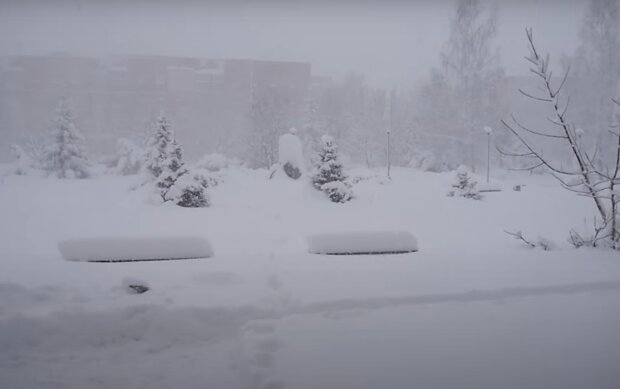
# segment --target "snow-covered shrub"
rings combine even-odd
[[[344,182],[340,181],[332,181],[326,183],[321,186],[321,190],[326,193],[332,202],[341,203],[347,202],[352,199],[352,191]]]
[[[516,239],[522,241],[526,245],[532,248],[540,248],[546,251],[551,251],[557,249],[556,243],[542,236],[538,236],[536,240],[532,240],[525,238],[521,231],[513,231],[515,232],[508,231],[504,231],[509,235]]]
[[[43,169],[49,174],[54,174],[59,178],[87,178],[90,176],[89,169],[89,164],[85,153],[83,149],[83,138],[75,126],[72,112],[66,99],[61,98],[56,111],[56,116],[54,123],[53,134],[49,144],[44,148],[41,163]]]
[[[166,198],[171,201],[180,206],[193,208],[208,207],[210,204],[208,195],[205,190],[206,187],[193,175],[188,170],[184,174],[177,178],[172,186],[166,193]]]
[[[144,150],[128,139],[121,138],[117,142],[117,153],[114,159],[112,168],[114,173],[120,175],[128,175],[137,174],[141,171],[144,161]]]
[[[220,171],[229,167],[232,161],[225,156],[221,154],[213,153],[215,154],[208,154],[204,156],[194,164],[194,167],[200,169],[205,169],[211,172],[216,172]]]
[[[10,146],[11,151],[15,159],[15,160],[11,165],[7,174],[25,175],[29,174],[32,170],[36,168],[36,163],[31,157],[21,146],[15,144]]]
[[[223,175],[219,173],[210,172],[210,171],[203,169],[192,167],[189,172],[192,176],[200,185],[206,189],[214,187],[220,184],[223,180]]]
[[[432,172],[445,172],[450,170],[450,165],[444,161],[437,157],[435,153],[428,151],[423,151],[414,153],[408,165],[413,168],[419,169],[423,171]]]
[[[448,196],[452,197],[457,196],[478,200],[482,198],[477,188],[477,182],[471,178],[470,174],[468,170],[465,166],[462,165],[457,169],[455,178],[456,182],[452,186],[453,189],[449,192],[448,191]]]
[[[343,203],[353,199],[353,194],[350,188],[345,181],[347,177],[344,173],[342,164],[338,159],[338,153],[334,138],[326,135],[321,138],[323,146],[319,154],[318,164],[315,175],[313,177],[313,185],[318,189],[326,193],[332,202]]]

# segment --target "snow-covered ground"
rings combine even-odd
[[[454,175],[395,169],[389,182],[381,172],[358,170],[349,173],[364,178],[354,185],[355,199],[345,204],[333,204],[306,180],[268,180],[268,171],[231,168],[223,172],[224,182],[210,191],[212,207],[197,210],[152,203],[139,177],[102,176],[86,180],[63,180],[25,176],[4,176],[0,185],[0,388],[19,388],[473,388],[620,388],[620,259],[617,252],[572,248],[565,242],[570,227],[583,232],[593,222],[591,202],[563,190],[550,177],[508,175],[497,181],[504,191],[485,194],[481,201],[446,196]],[[213,246],[214,256],[206,259],[128,263],[89,263],[64,261],[56,244],[67,239],[118,236],[184,236],[205,236]],[[325,256],[309,254],[305,236],[332,231],[410,231],[418,240],[419,252],[384,256]],[[518,229],[530,237],[543,236],[560,246],[554,252],[527,248],[503,232]],[[142,280],[152,289],[143,294],[130,294],[125,287],[127,279]],[[526,184],[520,192],[510,190],[515,184]]]

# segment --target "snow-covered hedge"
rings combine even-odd
[[[208,240],[202,237],[192,236],[138,236],[134,237],[112,237],[90,238],[77,238],[65,240],[58,243],[58,247],[64,259],[71,261],[96,262],[120,262],[201,258],[207,258],[213,256],[213,250]]]
[[[321,233],[310,235],[307,238],[309,252],[316,254],[348,255],[359,254],[384,254],[414,252],[418,250],[417,240],[410,232],[404,231],[377,231],[375,232],[349,232]]]

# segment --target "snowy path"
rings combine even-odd
[[[524,354],[533,357],[539,364],[550,365],[566,374],[584,364],[584,358],[596,358],[595,368],[609,380],[609,388],[620,382],[620,376],[608,361],[620,358],[620,337],[609,337],[620,324],[620,281],[531,288],[516,288],[442,295],[414,296],[326,302],[280,310],[263,310],[252,308],[178,308],[155,306],[141,306],[107,312],[60,312],[49,317],[17,317],[0,322],[0,347],[7,358],[0,358],[0,374],[13,388],[28,387],[35,383],[41,387],[157,387],[176,387],[182,381],[184,387],[298,388],[313,387],[335,387],[374,388],[378,377],[393,379],[382,369],[393,370],[403,386],[421,379],[409,370],[388,365],[377,372],[376,363],[403,364],[402,357],[390,354],[405,353],[412,367],[423,370],[431,388],[440,388],[455,377],[455,371],[471,376],[475,372],[461,366],[451,366],[449,376],[437,373],[437,367],[425,360],[417,351],[438,349],[463,363],[467,358],[464,351],[455,351],[445,344],[447,335],[452,343],[475,343],[471,336],[491,348],[478,355],[479,344],[466,349],[478,359],[469,369],[482,369],[485,363],[496,364],[498,355],[505,359],[518,352],[513,363],[523,363]],[[546,385],[526,387],[579,388],[578,382],[537,368]],[[491,384],[483,377],[472,376],[473,382],[463,388],[495,388],[498,383]],[[537,354],[547,347],[570,347],[575,353],[568,356],[549,352]],[[354,362],[336,357],[331,353],[348,355],[343,348],[360,347]],[[299,366],[318,372],[338,371],[337,377],[318,379]],[[358,374],[367,377],[370,366],[375,366],[370,376],[375,383],[361,383]],[[492,344],[493,339],[501,343],[510,342],[511,349],[503,350]],[[494,380],[508,378],[489,371]],[[519,346],[519,336],[524,336],[527,347]],[[575,350],[573,343],[581,344],[586,350]],[[72,365],[80,366],[77,372],[67,368]],[[375,353],[387,353],[386,358],[378,358]],[[562,363],[547,358],[563,358]],[[313,364],[307,365],[306,358],[312,358]],[[107,372],[97,371],[104,364]],[[561,342],[572,336],[567,344]],[[433,361],[440,357],[431,355]]]

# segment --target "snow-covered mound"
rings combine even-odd
[[[104,262],[118,262],[164,260],[200,258],[207,258],[213,256],[213,251],[209,241],[202,237],[192,236],[151,236],[149,237],[112,237],[90,238],[78,238],[70,239],[59,242],[58,247],[64,259],[71,261]]]
[[[282,165],[289,163],[294,166],[302,170],[304,166],[303,147],[301,141],[294,131],[290,133],[284,134],[279,138],[279,161]]]
[[[326,233],[313,234],[307,237],[309,252],[316,254],[348,255],[359,254],[379,254],[383,253],[387,254],[413,252],[418,251],[417,240],[410,232],[404,231],[378,231],[376,232],[348,232]]]

